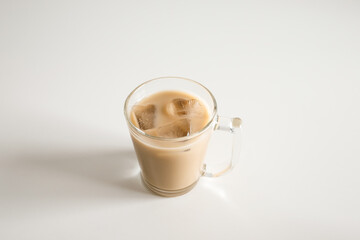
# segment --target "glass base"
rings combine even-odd
[[[142,181],[147,188],[154,193],[161,196],[166,197],[174,197],[182,195],[188,192],[193,189],[196,184],[197,184],[198,180],[189,186],[181,189],[175,190],[166,190],[160,189],[152,185],[148,182],[146,180],[141,173],[141,177]]]

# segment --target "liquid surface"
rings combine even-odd
[[[197,97],[187,93],[178,91],[163,91],[149,96],[143,99],[132,108],[131,115],[131,120],[134,125],[150,135],[167,138],[175,138],[188,136],[201,130],[208,123],[210,116],[205,104]]]

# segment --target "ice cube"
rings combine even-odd
[[[156,109],[155,105],[151,104],[147,105],[137,105],[133,107],[133,111],[135,115],[136,119],[141,130],[145,130],[150,129],[154,127],[155,113]]]
[[[201,111],[203,111],[203,109],[199,101],[195,99],[189,99],[178,98],[174,99],[166,105],[165,109],[166,113],[170,115],[171,116],[193,115],[197,114],[201,114]]]
[[[191,124],[189,119],[185,118],[182,119],[176,120],[168,124],[144,131],[150,135],[168,138],[175,138],[187,136],[191,134]]]

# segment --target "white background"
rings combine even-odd
[[[356,1],[117,1],[36,1],[1,0],[0,5],[0,239],[225,239],[360,239],[360,105],[360,2]],[[148,79],[166,75],[182,76],[196,80],[207,86],[217,98],[220,115],[239,116],[244,120],[244,142],[240,163],[232,173],[217,179],[202,179],[193,191],[178,198],[162,198],[149,193],[140,182],[138,167],[122,112],[123,103],[130,90]],[[227,143],[218,142],[209,157],[226,155]]]

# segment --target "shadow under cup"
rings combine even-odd
[[[215,118],[217,114],[217,107],[215,99],[209,90],[200,84],[192,80],[178,77],[161,77],[146,82],[136,88],[128,97],[125,102],[124,111],[130,133],[141,170],[141,175],[144,183],[150,190],[159,195],[168,197],[181,195],[189,191],[195,186],[199,179],[205,172],[203,163],[209,140],[214,128]],[[138,128],[131,122],[130,117],[132,107],[144,98],[161,91],[182,91],[198,97],[206,106],[210,116],[209,121],[204,128],[199,131],[188,136],[177,138],[165,138],[152,136],[147,134]]]

